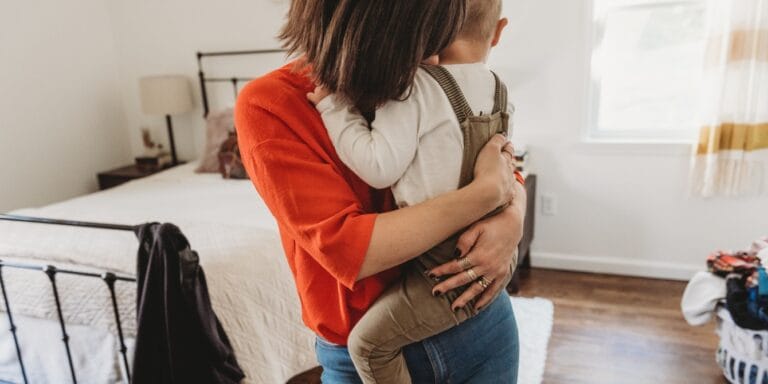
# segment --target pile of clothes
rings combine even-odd
[[[768,274],[760,260],[768,260],[768,236],[755,240],[748,250],[735,252],[719,251],[708,256],[707,261],[708,272],[699,272],[689,282],[684,293],[681,305],[684,316],[688,323],[695,326],[702,325],[710,321],[719,303],[725,302],[725,306],[738,327],[754,330],[768,330]]]
[[[768,260],[768,236],[754,242],[748,250],[737,252],[715,252],[707,258],[708,272],[701,272],[695,275],[686,288],[681,304],[684,317],[690,325],[702,325],[709,322],[715,314],[717,320],[716,332],[719,338],[716,360],[728,382],[735,384],[768,384],[768,275],[760,260]]]

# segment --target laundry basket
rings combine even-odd
[[[754,331],[738,327],[734,322],[728,310],[721,306],[717,309],[717,333],[720,338],[719,346],[716,355],[717,362],[723,370],[723,374],[730,383],[737,384],[768,384],[768,331]]]

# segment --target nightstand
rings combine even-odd
[[[511,281],[507,287],[508,293],[517,293],[519,290],[521,275],[528,274],[531,264],[531,246],[534,236],[534,221],[536,205],[536,194],[537,178],[535,174],[529,174],[526,178],[525,186],[527,197],[526,217],[524,219],[524,225],[523,234],[518,249],[518,264]]]
[[[169,165],[161,169],[148,171],[139,169],[135,164],[125,166],[102,172],[97,175],[100,190],[108,189],[132,180],[139,179],[162,171],[171,168],[173,165]]]

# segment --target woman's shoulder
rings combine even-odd
[[[274,139],[287,133],[283,126],[294,126],[293,121],[297,114],[310,113],[314,111],[309,104],[305,95],[312,90],[313,84],[306,71],[296,69],[292,62],[284,66],[251,81],[239,92],[235,107],[235,121],[239,135],[246,141],[253,139],[258,142],[268,139]]]
[[[309,76],[308,70],[297,67],[296,61],[292,61],[284,66],[259,77],[249,82],[239,93],[237,103],[239,107],[255,106],[265,108],[287,102],[296,101],[304,102],[306,93],[315,88]],[[291,100],[292,97],[298,100]]]

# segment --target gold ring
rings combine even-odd
[[[459,267],[463,270],[467,270],[472,268],[473,266],[471,262],[468,257],[458,258],[457,260]]]
[[[487,289],[489,286],[490,285],[488,281],[485,277],[481,277],[478,281],[477,279],[478,284],[483,288],[483,290]]]
[[[472,268],[465,270],[470,282],[478,279],[478,277],[477,275]]]

